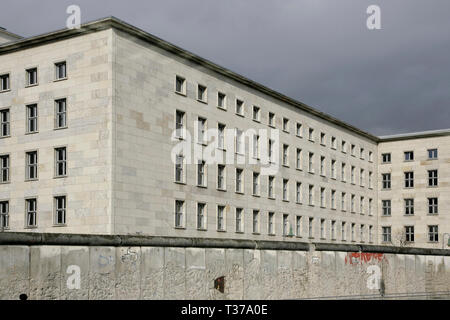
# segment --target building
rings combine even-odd
[[[0,114],[1,118],[0,155],[0,208],[5,231],[159,235],[168,236],[351,243],[395,243],[397,228],[411,239],[412,225],[415,238],[404,245],[441,247],[446,233],[450,233],[449,203],[450,130],[380,138],[365,132],[177,47],[115,18],[106,18],[82,25],[81,29],[66,29],[25,39],[4,37],[0,46]],[[402,200],[414,198],[414,214],[403,215]],[[430,170],[437,170],[438,184],[428,188],[424,182]],[[414,172],[414,187],[403,188],[405,170]],[[429,216],[426,202],[436,198],[438,211]],[[437,149],[438,159],[428,159],[427,154],[433,149]],[[405,162],[401,158],[413,150],[415,158]],[[386,173],[390,173],[390,191],[385,191]],[[388,152],[392,156],[389,165],[381,160]],[[388,199],[390,216],[383,214]]]

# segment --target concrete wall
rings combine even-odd
[[[357,246],[316,244],[308,250],[292,250],[291,243],[285,243],[277,250],[268,249],[271,242],[254,244],[264,249],[251,249],[249,243],[241,242],[242,248],[232,248],[231,243],[223,242],[223,248],[212,247],[221,243],[199,242],[198,247],[178,246],[133,246],[133,238],[124,239],[108,238],[111,244],[115,240],[131,246],[85,245],[78,246],[60,245],[8,245],[0,236],[0,299],[18,299],[20,294],[25,293],[31,299],[288,299],[367,295],[378,296],[384,290],[385,295],[427,293],[432,297],[437,292],[450,292],[450,250],[429,251],[422,249],[405,253],[380,253],[380,246],[371,246],[374,252],[364,247],[355,252]],[[380,271],[381,290],[368,286],[370,266]],[[224,293],[214,288],[214,279],[225,276]],[[73,288],[75,275],[74,268],[80,268],[80,288]],[[60,238],[51,238],[47,243],[59,243]],[[108,243],[96,238],[91,243]],[[146,239],[155,243],[165,239]],[[399,248],[387,247],[393,252]]]

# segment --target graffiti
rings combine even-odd
[[[138,253],[134,251],[131,250],[131,248],[128,248],[126,253],[121,256],[121,261],[124,263],[130,263],[134,265],[135,265],[138,259]]]
[[[80,289],[81,279],[81,268],[77,265],[71,265],[67,267],[66,273],[71,275],[67,278],[66,286],[67,285],[68,290],[79,289]]]
[[[355,265],[364,263],[375,262],[380,262],[387,261],[383,253],[367,253],[351,252],[353,253],[348,253],[346,257],[345,258],[345,264]]]
[[[100,255],[99,258],[98,264],[102,267],[106,266],[112,263],[113,261],[113,257],[111,256],[106,256]]]

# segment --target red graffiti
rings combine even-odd
[[[345,263],[353,265],[356,264],[368,263],[372,261],[375,262],[381,262],[384,260],[386,260],[383,253],[364,253],[354,252],[352,253],[348,253],[345,259]]]

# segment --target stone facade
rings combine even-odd
[[[373,136],[171,45],[112,17],[85,25],[79,33],[69,30],[0,46],[0,74],[10,74],[11,90],[0,93],[0,109],[11,109],[11,135],[0,139],[0,156],[10,154],[10,182],[0,185],[0,201],[9,201],[9,231],[23,231],[25,226],[25,198],[37,197],[37,226],[26,231],[81,233],[134,234],[165,236],[316,242],[359,243],[379,243],[381,234],[380,223],[384,223],[380,216],[380,170],[385,169],[380,163],[381,148],[400,148],[393,142],[385,142]],[[241,156],[235,152],[235,143],[215,153],[232,157],[234,162],[225,166],[225,188],[218,189],[218,163],[206,165],[206,187],[197,186],[197,166],[194,162],[184,165],[184,182],[176,183],[172,151],[182,141],[170,139],[176,128],[176,111],[183,111],[185,130],[194,137],[196,119],[204,117],[208,129],[224,125],[226,129],[253,130],[275,130],[279,133],[278,158],[283,159],[283,145],[288,145],[288,165],[279,165],[274,176],[274,197],[268,197],[268,178],[260,164],[236,163]],[[25,181],[25,151],[38,150],[39,178],[34,181]],[[67,177],[54,178],[54,147],[67,146]],[[25,133],[25,106],[30,103],[38,103],[39,133]],[[55,99],[67,98],[67,128],[54,131]],[[67,195],[67,224],[54,226],[54,196]],[[25,86],[25,69],[38,67],[39,84],[31,87]],[[66,60],[67,80],[54,81],[54,63]],[[448,182],[439,185],[441,213],[448,205]],[[197,229],[197,203],[204,203],[206,224]],[[175,222],[175,203],[184,200],[182,222],[179,228]],[[236,167],[243,170],[243,192],[236,192]],[[448,170],[448,152],[440,150],[440,170]],[[252,181],[254,171],[260,173],[258,194],[253,196]],[[242,232],[236,232],[236,208],[242,208]],[[442,213],[439,233],[449,232],[449,219]],[[223,230],[219,230],[218,206],[224,206]],[[204,102],[198,99],[198,84],[206,88]],[[254,209],[258,214],[258,232],[252,231]],[[176,77],[184,78],[182,92],[176,92]],[[243,115],[236,113],[236,100],[243,101]],[[219,93],[226,95],[224,108],[218,108]],[[269,233],[269,212],[273,212],[273,233]],[[260,107],[257,122],[253,118],[253,106]],[[287,179],[287,199],[283,199],[283,182]],[[313,203],[309,204],[309,186],[313,186]],[[297,149],[301,149],[301,165],[297,167]],[[297,183],[301,183],[301,197],[297,200]],[[310,152],[313,156],[312,171],[308,169]],[[274,123],[269,125],[269,113],[274,113]],[[420,140],[416,143],[426,146],[429,140]],[[192,147],[207,148],[193,141]],[[309,139],[309,129],[314,129],[313,139]],[[310,235],[309,218],[313,220]],[[301,132],[297,132],[297,124],[301,124]],[[266,137],[260,144],[269,143]],[[441,138],[449,142],[449,135]]]

